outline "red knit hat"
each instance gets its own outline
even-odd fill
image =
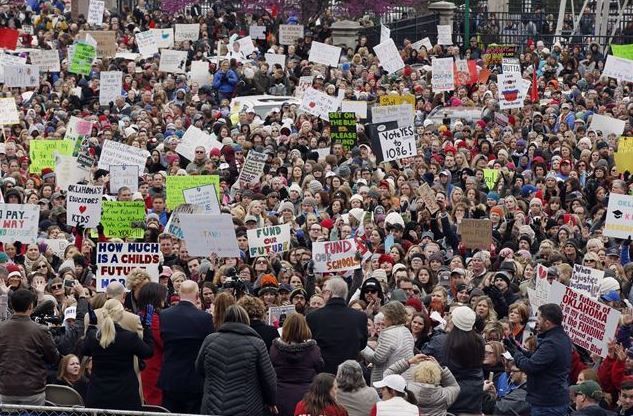
[[[391,255],[387,254],[381,254],[379,258],[379,264],[388,263],[389,263],[393,266],[395,263],[395,262]]]
[[[17,277],[22,278],[22,275],[19,266],[13,263],[10,263],[5,266],[8,273],[8,277],[6,278]]]

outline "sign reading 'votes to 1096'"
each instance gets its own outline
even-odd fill
[[[413,126],[407,126],[388,129],[390,128],[386,125],[379,125],[376,129],[379,142],[374,144],[380,145],[381,152],[374,152],[385,162],[402,159],[415,156],[417,152],[415,140],[415,132]]]

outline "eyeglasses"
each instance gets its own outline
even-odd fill
[[[590,259],[585,259],[584,262],[586,263],[590,263],[595,264],[596,262],[596,260]]]
[[[267,264],[267,261],[263,259],[259,260],[258,261],[257,259],[256,264]]]
[[[196,154],[202,154],[205,152],[203,151],[195,151]]]
[[[39,269],[47,269],[47,265],[43,264],[37,267]]]
[[[51,289],[53,290],[57,290],[62,288],[62,284],[53,284],[55,285],[51,285]]]

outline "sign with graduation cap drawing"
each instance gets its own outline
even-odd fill
[[[629,236],[633,236],[633,196],[616,194],[609,194],[609,201],[607,215],[603,235],[616,238],[627,239]]]

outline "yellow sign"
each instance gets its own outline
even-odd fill
[[[144,232],[143,226],[145,222],[145,206],[143,201],[103,201],[102,206],[103,210],[101,220],[103,226],[105,237],[124,238],[143,238]]]
[[[411,104],[415,110],[416,101],[415,96],[411,94],[399,95],[389,94],[380,97],[380,102],[379,100],[381,106],[397,105],[406,104],[404,103]]]
[[[494,191],[495,185],[497,181],[499,174],[499,170],[495,169],[484,169],[484,180],[486,185],[490,191]]]
[[[69,156],[72,155],[74,145],[74,141],[70,140],[50,140],[39,139],[35,140],[32,140],[29,145],[29,157],[31,161],[29,168],[29,172],[32,173],[40,174],[44,168],[50,168],[54,170],[56,166],[55,155],[57,153],[61,155]]]

